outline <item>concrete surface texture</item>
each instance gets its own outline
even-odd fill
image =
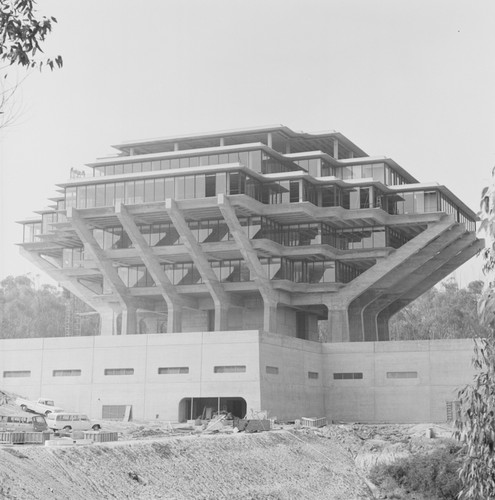
[[[475,235],[476,214],[443,185],[420,183],[391,158],[371,157],[339,132],[311,134],[296,132],[284,126],[276,126],[117,144],[118,155],[89,163],[88,175],[72,178],[60,185],[62,192],[38,218],[25,220],[21,253],[99,315],[101,336],[256,329],[309,340],[318,340],[318,321],[327,321],[324,342],[388,341],[388,319],[479,251],[483,244]],[[78,321],[67,321],[67,336],[78,335]],[[80,311],[71,311],[76,320]]]
[[[252,330],[251,331],[199,332],[167,334],[4,340],[0,340],[1,388],[34,399],[41,396],[53,398],[56,404],[70,410],[87,413],[94,418],[102,418],[104,407],[131,407],[133,417],[177,421],[195,418],[207,408],[217,411],[224,404],[251,415],[266,410],[270,416],[285,420],[307,417],[326,417],[331,421],[392,422],[443,422],[447,420],[447,404],[455,400],[458,387],[471,381],[473,372],[471,365],[473,340],[445,340],[405,342],[320,343]]]

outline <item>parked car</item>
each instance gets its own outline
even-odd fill
[[[78,413],[56,412],[58,413],[53,412],[46,416],[47,427],[55,431],[62,430],[72,431],[70,430],[79,430],[83,431],[92,429],[93,430],[98,430],[101,428],[99,424],[93,424],[89,418],[84,414]]]
[[[16,404],[20,406],[23,411],[29,411],[40,414],[47,415],[53,412],[64,412],[63,408],[56,407],[53,400],[44,398],[40,398],[36,401],[32,401],[22,398],[16,398]]]
[[[47,423],[44,416],[38,415],[29,415],[18,413],[19,414],[4,415],[0,415],[0,431],[25,432],[38,432],[47,431],[48,429]]]

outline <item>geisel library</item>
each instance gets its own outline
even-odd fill
[[[447,341],[389,342],[388,319],[465,262],[484,246],[475,233],[476,215],[445,186],[434,183],[421,183],[390,158],[370,157],[341,133],[298,133],[282,125],[225,132],[129,142],[115,146],[119,154],[90,163],[94,175],[79,177],[58,185],[60,194],[37,220],[25,220],[21,253],[100,315],[100,336],[1,341],[2,387],[31,397],[50,396],[60,405],[98,417],[114,415],[132,408],[133,417],[184,421],[223,408],[239,415],[265,409],[280,419],[319,416],[346,421],[445,421],[457,386],[470,381],[472,342],[465,340]]]

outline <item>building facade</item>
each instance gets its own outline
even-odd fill
[[[0,340],[0,388],[34,399],[41,396],[53,398],[57,405],[69,410],[86,413],[92,418],[123,418],[126,414],[134,418],[176,422],[210,416],[223,408],[238,416],[257,416],[261,410],[283,421],[326,416],[329,421],[372,422],[444,422],[452,418],[458,388],[472,379],[473,340],[453,340],[322,343],[257,331],[240,331],[74,337]]]
[[[391,159],[370,157],[340,133],[299,134],[284,126],[272,127],[132,142],[116,145],[118,155],[89,163],[92,175],[74,177],[58,186],[59,194],[37,219],[23,220],[24,237],[20,252],[101,316],[101,335],[256,330],[309,340],[327,342],[386,341],[389,318],[475,254],[483,245],[475,236],[476,215],[445,187],[436,183],[421,183]]]

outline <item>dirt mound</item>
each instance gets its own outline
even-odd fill
[[[172,500],[193,499],[269,499],[273,500],[296,499],[364,500],[371,498],[368,488],[356,471],[353,459],[337,442],[323,439],[310,432],[273,431],[257,434],[243,434],[189,436],[157,439],[153,441],[136,441],[55,448],[30,446],[0,449],[0,499],[68,499],[74,500],[111,499],[168,499]]]

